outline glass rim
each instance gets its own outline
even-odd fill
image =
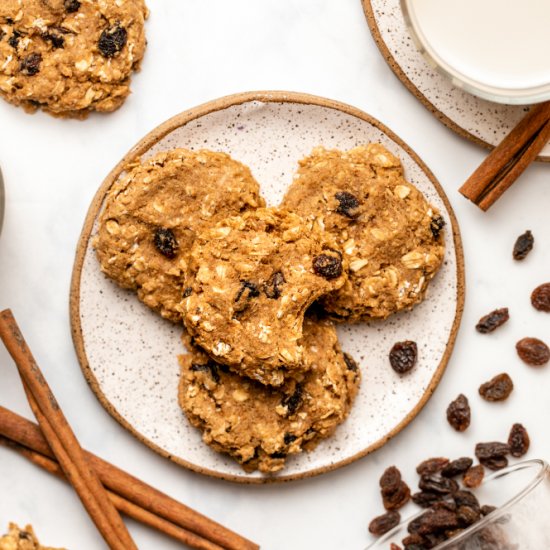
[[[453,85],[483,99],[497,103],[515,105],[525,105],[543,102],[550,99],[550,81],[541,85],[520,89],[493,86],[479,81],[465,75],[443,60],[433,49],[418,27],[412,14],[410,7],[414,0],[399,0],[406,25],[411,34],[414,44],[430,65],[446,78],[450,80]]]
[[[499,478],[523,469],[532,468],[537,468],[536,474],[525,487],[511,497],[500,506],[477,522],[463,530],[460,534],[436,546],[433,550],[444,550],[450,546],[462,541],[473,533],[483,528],[488,524],[493,522],[506,513],[518,502],[533,491],[544,479],[547,472],[550,468],[549,464],[545,460],[539,459],[529,459],[509,466],[503,469],[494,472],[483,480],[483,484],[494,481]],[[398,525],[366,547],[365,550],[374,550],[382,548],[382,544],[387,543],[394,535],[411,521],[424,514],[427,510],[422,510],[417,513],[400,522]]]

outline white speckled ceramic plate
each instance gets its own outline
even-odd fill
[[[440,121],[459,134],[487,148],[491,148],[501,142],[525,114],[529,107],[506,105],[491,102],[472,95],[460,88],[454,86],[452,82],[431,66],[415,45],[409,30],[406,25],[399,0],[362,0],[363,6],[372,35],[387,63],[401,81]],[[542,151],[538,159],[550,163],[550,142]]]
[[[84,374],[103,405],[124,426],[155,451],[193,470],[229,480],[252,482],[293,479],[321,473],[346,464],[380,447],[412,420],[429,398],[440,380],[453,346],[463,307],[464,283],[462,248],[456,220],[443,190],[423,163],[409,147],[380,123],[357,109],[335,102],[307,95],[281,92],[256,92],[223,98],[178,115],[155,130],[136,145],[106,179],[91,205],[78,246],[71,291],[71,318],[74,342]],[[448,223],[446,234],[447,251],[444,265],[430,287],[427,299],[411,312],[400,314],[382,323],[339,326],[342,346],[360,362],[363,375],[362,386],[350,416],[333,437],[319,445],[313,452],[291,457],[285,469],[277,476],[267,476],[257,473],[247,474],[232,460],[213,451],[202,442],[199,432],[190,426],[177,404],[179,370],[176,356],[183,351],[180,341],[180,328],[162,319],[138,301],[132,293],[120,289],[101,273],[91,243],[106,192],[122,173],[124,165],[136,156],[148,157],[160,151],[178,147],[220,150],[249,165],[268,203],[274,205],[280,201],[293,176],[298,161],[319,144],[332,148],[346,149],[372,141],[380,142],[402,159],[407,176],[442,212]],[[416,340],[419,348],[419,363],[408,376],[401,378],[389,367],[388,353],[393,343],[406,339]]]

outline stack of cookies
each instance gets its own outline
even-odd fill
[[[247,167],[221,152],[176,149],[131,165],[107,195],[94,244],[102,270],[120,286],[135,291],[141,301],[170,321],[185,325],[183,340],[189,353],[180,357],[181,373],[178,401],[190,422],[202,432],[204,441],[216,450],[230,455],[248,471],[276,472],[284,467],[287,456],[314,448],[319,441],[330,436],[349,413],[360,383],[360,370],[356,362],[340,348],[334,322],[357,322],[382,318],[420,303],[444,256],[443,219],[415,187],[405,181],[399,160],[377,143],[344,152],[319,148],[302,161],[280,207],[266,207],[257,183]]]

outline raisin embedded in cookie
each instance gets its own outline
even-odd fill
[[[185,284],[190,293],[182,302],[185,326],[200,346],[206,350],[216,361],[227,365],[237,373],[251,377],[265,384],[280,385],[291,371],[299,373],[303,370],[301,339],[304,314],[310,305],[321,296],[341,287],[345,280],[345,268],[341,253],[335,250],[332,242],[325,234],[297,215],[273,208],[264,208],[219,222],[217,226],[198,235],[192,248],[190,265]]]
[[[281,388],[273,389],[233,373],[228,368],[213,361],[198,348],[189,345],[187,336],[184,340],[191,353],[180,357],[182,372],[179,391],[180,405],[191,423],[202,431],[204,441],[217,451],[227,453],[240,463],[246,471],[259,470],[270,474],[283,468],[288,455],[312,450],[321,440],[329,437],[348,415],[360,383],[360,369],[350,357],[342,353],[333,324],[327,320],[319,321],[306,317],[303,330],[303,359],[307,373],[301,382],[290,380]]]
[[[136,290],[140,300],[163,316],[175,322],[181,322],[181,314],[177,307],[186,292],[183,286],[183,275],[187,267],[189,251],[196,233],[225,218],[264,205],[259,193],[259,187],[248,168],[224,153],[178,149],[158,154],[151,159],[129,166],[127,175],[113,185],[106,198],[94,246],[103,271],[123,288]]]
[[[130,79],[132,72],[139,69],[146,45],[144,23],[148,13],[143,0],[1,0],[0,5],[0,95],[13,104],[22,106],[31,113],[40,108],[56,116],[85,118],[90,111],[110,112],[118,108],[130,93]]]
[[[40,545],[31,525],[27,525],[25,529],[21,529],[16,525],[10,522],[8,534],[0,537],[0,550],[57,550],[53,548]]]
[[[398,311],[411,308],[423,299],[429,282],[441,266],[444,254],[443,230],[445,221],[437,210],[429,204],[419,190],[405,180],[399,160],[379,144],[371,144],[344,152],[318,148],[301,161],[298,173],[283,199],[282,206],[321,227],[338,241],[339,248],[349,263],[348,279],[343,287],[322,299],[323,306],[336,320],[359,321],[375,318],[385,318]]]

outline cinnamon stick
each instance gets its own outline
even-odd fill
[[[198,550],[223,550],[223,548],[205,539],[167,521],[120,496],[110,491],[106,492],[118,511],[141,523],[149,526],[189,546]],[[62,469],[57,462],[39,453],[12,441],[6,437],[0,436],[0,444],[13,450],[34,464],[56,476],[67,481]]]
[[[550,102],[544,102],[533,107],[528,113],[487,157],[484,161],[473,173],[458,191],[485,211],[510,187],[537,156],[550,138]]]
[[[106,461],[88,452],[84,451],[91,465],[104,485],[113,492],[160,517],[197,534],[229,550],[257,550],[260,546],[233,532],[194,510],[182,504],[163,493]],[[54,456],[39,428],[36,424],[5,408],[0,406],[0,434],[11,440],[50,458]]]
[[[82,503],[107,544],[114,550],[138,550],[136,545],[98,478],[96,474],[90,467],[79,444],[32,354],[10,310],[5,310],[0,313],[0,336],[18,369],[31,407],[41,427],[43,433],[65,474],[77,493]]]

